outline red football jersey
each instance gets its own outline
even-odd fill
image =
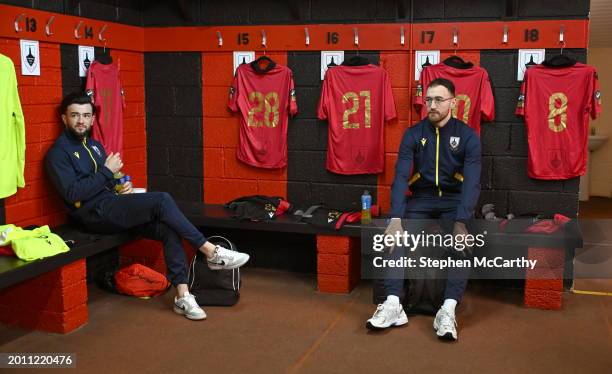
[[[119,78],[119,72],[115,64],[106,65],[94,60],[87,72],[87,77],[86,88],[87,92],[92,98],[96,108],[96,112],[92,130],[92,137],[103,145],[107,153],[123,152],[123,111],[124,103],[122,90]]]
[[[340,174],[366,174],[381,173],[384,168],[384,148],[383,127],[384,123],[396,117],[396,111],[390,83],[387,73],[383,68],[370,64],[361,66],[336,66],[327,70],[318,107],[318,118],[329,122],[328,146],[326,167],[329,171]]]
[[[555,68],[538,65],[528,68],[525,74],[516,110],[516,114],[524,117],[527,129],[528,147],[528,174],[531,178],[544,179],[568,179],[585,174],[588,151],[589,114],[594,120],[601,111],[601,100],[596,70],[592,67],[581,63],[577,63],[573,66]]]
[[[453,82],[455,86],[455,96],[457,101],[457,105],[453,110],[453,117],[458,119],[467,124],[479,134],[481,120],[488,121],[493,121],[495,116],[494,105],[494,100],[488,74],[486,70],[477,66],[472,66],[466,69],[449,66],[443,63],[440,63],[423,68],[420,77],[420,83],[417,89],[416,95],[413,103],[417,111],[420,111],[421,119],[427,116],[428,109],[424,102],[424,97],[426,89],[430,82],[437,78],[445,78]]]
[[[292,71],[287,67],[273,63],[263,70],[253,63],[240,65],[237,69],[230,91],[228,106],[232,111],[241,113],[241,122],[237,152],[237,158],[241,161],[250,165],[263,168],[281,168],[287,165],[287,134],[288,114],[295,115],[297,112],[297,108]]]

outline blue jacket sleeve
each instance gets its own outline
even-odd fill
[[[78,177],[77,173],[72,164],[68,154],[57,149],[52,148],[47,155],[45,160],[47,172],[57,190],[64,200],[71,204],[80,201],[85,201],[93,197],[105,189],[105,185],[113,179],[113,174],[106,166],[102,165],[98,168],[98,172],[90,174],[84,177]]]
[[[464,179],[461,192],[461,201],[457,208],[457,212],[456,221],[465,222],[472,218],[474,213],[474,209],[478,201],[480,192],[481,160],[481,146],[479,137],[475,133],[471,133],[467,141],[464,161],[463,174]]]
[[[393,218],[402,218],[404,214],[406,199],[406,193],[408,186],[408,181],[414,157],[415,147],[415,143],[409,128],[405,132],[400,145],[398,157],[395,168],[395,174],[391,190],[391,209],[390,216]]]

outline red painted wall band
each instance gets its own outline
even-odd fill
[[[588,48],[588,20],[553,20],[432,23],[336,24],[218,26],[182,27],[138,27],[0,4],[0,37],[37,40],[44,42],[104,46],[111,48],[142,52],[157,51],[200,51],[204,52],[244,50],[268,50],[287,51],[350,50],[407,51],[411,49],[434,50],[438,49],[457,50],[484,49],[559,48],[562,44],[566,48]],[[54,21],[49,26],[52,34],[48,36],[45,29],[52,16]],[[503,44],[504,26],[508,31],[508,42]],[[564,42],[560,42],[559,38],[562,27]],[[311,43],[306,44],[306,29]],[[15,31],[15,21],[21,31]],[[401,40],[402,29],[404,33],[403,45]],[[222,45],[219,45],[219,34],[222,38]],[[266,41],[264,46],[263,41],[264,32]],[[457,44],[453,43],[455,33]]]

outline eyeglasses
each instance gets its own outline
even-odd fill
[[[429,106],[431,106],[433,102],[434,103],[437,105],[439,105],[445,102],[454,98],[454,97],[445,98],[441,97],[426,97],[425,100],[426,105]]]
[[[72,113],[70,113],[71,118],[78,118],[91,119],[92,117],[92,113],[82,113],[84,114],[74,112]]]

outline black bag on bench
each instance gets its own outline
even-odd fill
[[[189,292],[194,295],[199,305],[204,306],[230,306],[234,305],[238,302],[240,295],[241,278],[240,277],[240,269],[222,270],[211,270],[208,266],[206,256],[198,250],[191,261],[188,280],[189,284]],[[206,239],[213,244],[222,246],[235,251],[236,249],[234,244],[225,238],[220,236],[213,236]]]

